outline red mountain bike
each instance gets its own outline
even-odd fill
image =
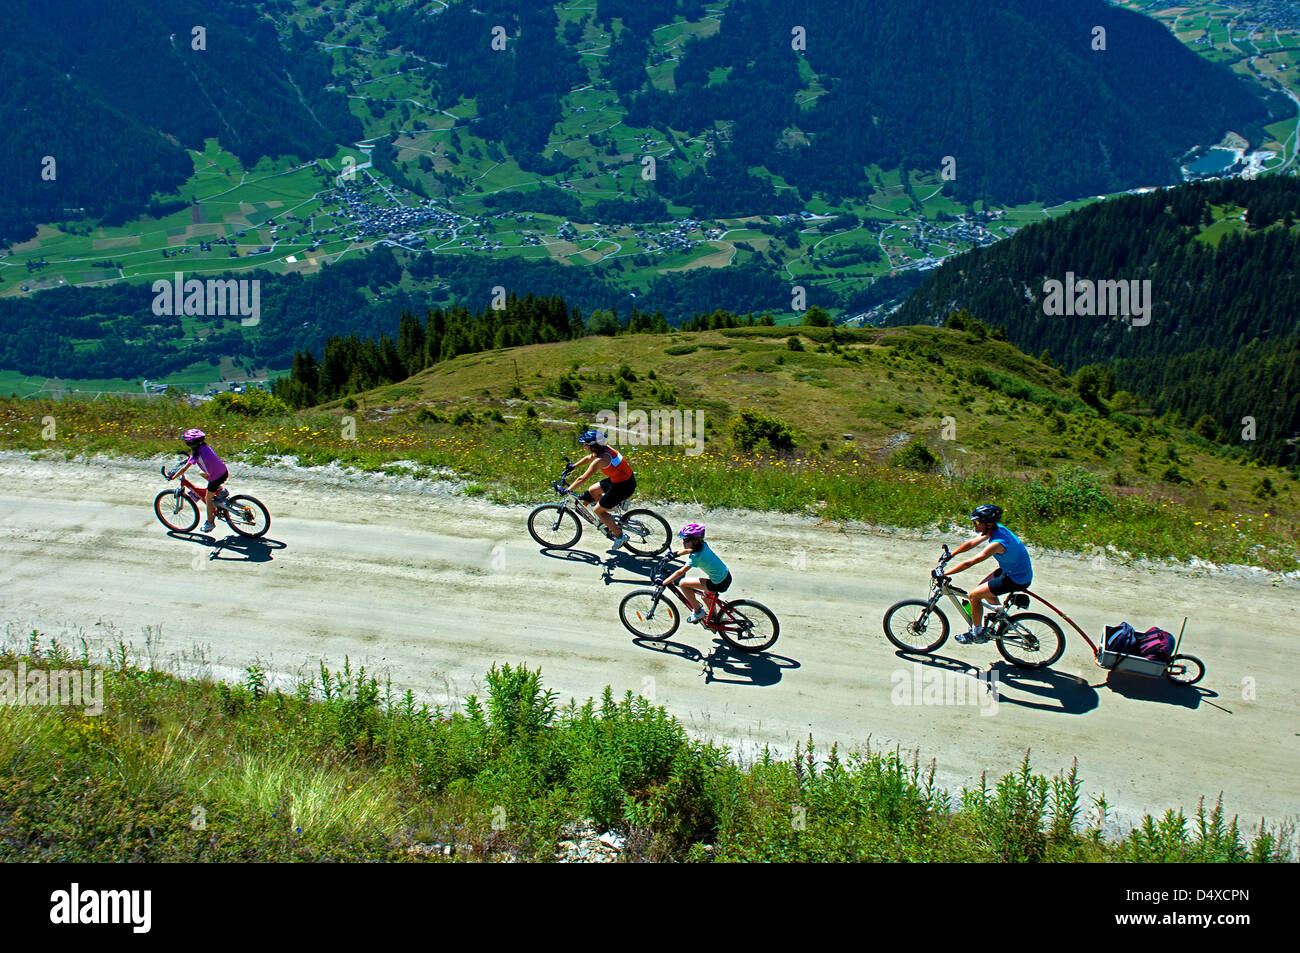
[[[704,628],[719,634],[727,644],[740,651],[750,653],[766,650],[776,642],[780,632],[778,620],[768,608],[751,600],[725,601],[716,594],[705,590],[703,596],[708,613],[700,623]],[[668,574],[668,565],[678,558],[671,552],[658,560],[653,578],[654,588],[636,590],[626,595],[620,604],[619,613],[623,625],[638,638],[661,641],[672,636],[680,626],[681,614],[676,604],[666,595],[669,589],[685,604],[685,598],[676,584],[666,588],[664,581]]]
[[[206,488],[195,486],[183,474],[176,489],[159,492],[154,503],[154,510],[159,520],[170,530],[189,534],[199,523],[198,504],[206,502]],[[270,515],[261,502],[249,495],[231,496],[219,496],[215,503],[216,516],[224,519],[235,533],[248,538],[260,538],[269,530]],[[159,471],[169,480],[175,479],[175,471],[169,473],[164,463]]]

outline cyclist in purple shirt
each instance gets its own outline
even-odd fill
[[[970,593],[971,631],[956,635],[956,641],[965,644],[987,641],[982,624],[985,599],[996,601],[1008,593],[1026,590],[1032,582],[1033,574],[1031,561],[1025,545],[1008,529],[999,523],[1003,510],[998,505],[984,504],[977,507],[970,515],[978,535],[951,550],[954,556],[965,551],[980,548],[980,552],[944,570],[947,575],[953,575],[990,557],[994,558],[1000,568],[984,578]]]
[[[224,497],[227,491],[222,487],[229,475],[228,468],[207,443],[204,431],[196,429],[188,429],[181,435],[190,457],[187,461],[172,477],[179,478],[188,468],[196,463],[208,482],[205,498],[206,506],[206,521],[202,527],[202,532],[211,533],[215,526],[215,501],[219,495]]]

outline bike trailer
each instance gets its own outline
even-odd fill
[[[1138,633],[1125,621],[1119,625],[1106,627],[1102,643],[1097,649],[1097,661],[1102,668],[1151,677],[1158,677],[1164,675],[1174,648],[1172,636],[1160,629],[1153,628],[1144,633]]]

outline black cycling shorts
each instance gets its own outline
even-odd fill
[[[216,494],[229,477],[229,470],[216,480],[209,480],[207,486],[207,491]]]
[[[626,480],[616,483],[608,478],[603,478],[598,482],[603,492],[598,505],[605,509],[611,509],[628,499],[636,488],[635,475]]]
[[[1016,583],[999,568],[981,582],[989,584],[990,592],[998,596],[1003,596],[1012,592],[1026,591],[1029,587],[1029,583]]]
[[[729,589],[732,583],[732,576],[729,572],[721,582],[714,584],[710,578],[706,576],[703,580],[708,590],[715,593],[721,593]]]

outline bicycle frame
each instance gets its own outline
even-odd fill
[[[585,502],[581,501],[580,494],[567,490],[554,526],[558,527],[565,512],[572,512],[594,527],[603,528],[603,524]],[[625,524],[622,517],[627,507],[627,501],[625,500],[608,509],[615,521],[621,528],[628,524],[635,532],[645,535],[649,530],[641,523]],[[564,470],[557,481],[553,484],[557,489],[562,488],[569,475],[575,468],[566,456]]]
[[[702,595],[707,611],[700,623],[706,629],[716,632],[738,633],[742,631],[742,626],[730,615],[731,605],[714,592],[705,588]],[[689,602],[677,583],[666,585],[658,580],[655,584],[656,590],[656,598],[650,614],[651,619],[659,601],[663,598],[665,592],[671,591],[684,606],[689,607]],[[656,580],[664,578],[664,570],[667,564],[673,561],[677,557],[661,558],[656,568],[655,576]]]
[[[1026,645],[1021,635],[1007,630],[1015,626],[1015,619],[1007,613],[1008,603],[992,603],[985,601],[984,625],[986,630],[997,628],[998,632],[992,638],[1020,645]],[[946,595],[952,602],[961,618],[972,621],[962,603],[960,598],[969,598],[969,592],[951,584],[946,578],[941,585],[937,580],[932,584],[929,603],[925,611],[925,616],[936,607],[940,599]],[[1011,593],[1007,597],[1009,601],[1016,593]]]
[[[190,482],[183,473],[179,477],[180,484],[174,492],[178,494],[184,493],[197,504],[207,504],[207,487],[200,487]],[[222,498],[218,497],[214,502],[215,508],[223,512],[229,512],[229,508]],[[170,480],[176,478],[168,473],[164,464],[162,468],[162,474]]]

